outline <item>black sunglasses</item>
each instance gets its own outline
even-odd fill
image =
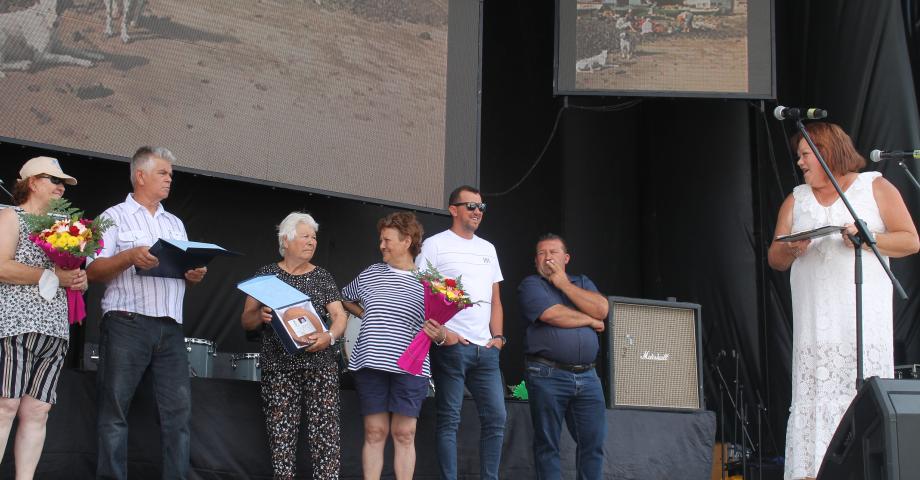
[[[47,179],[54,185],[61,185],[65,183],[65,180],[63,179],[48,175],[41,175],[38,177]]]
[[[468,202],[460,202],[458,203],[452,203],[451,206],[464,206],[469,211],[473,211],[478,208],[483,213],[486,209],[486,203]]]

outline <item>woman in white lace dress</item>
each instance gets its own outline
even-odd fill
[[[785,480],[815,478],[826,449],[842,416],[855,394],[856,360],[854,261],[853,245],[845,234],[792,242],[772,242],[768,253],[769,265],[776,270],[790,270],[793,316],[792,401],[787,428]],[[849,136],[837,125],[821,122],[809,124],[806,128],[853,207],[875,235],[877,246],[883,256],[896,258],[916,253],[920,245],[915,227],[898,190],[877,172],[856,173],[867,164],[855,149]],[[794,140],[805,182],[794,189],[780,207],[775,234],[779,236],[829,225],[846,225],[846,233],[856,233],[850,214],[806,142],[799,135]],[[871,253],[863,254],[864,286],[863,290],[864,376],[890,377],[893,373],[892,287],[881,265]]]

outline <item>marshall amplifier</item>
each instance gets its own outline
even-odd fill
[[[609,297],[610,306],[603,344],[603,380],[608,408],[640,408],[674,410],[697,410],[705,408],[702,393],[700,306],[696,304],[613,297]]]

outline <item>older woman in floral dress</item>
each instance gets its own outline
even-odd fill
[[[340,445],[339,392],[336,339],[341,338],[346,326],[347,316],[343,308],[339,290],[331,273],[311,262],[317,247],[318,224],[310,214],[295,212],[288,215],[278,227],[279,251],[283,259],[259,268],[256,275],[273,275],[309,296],[312,304],[329,331],[310,334],[300,340],[311,345],[292,355],[285,350],[278,336],[271,328],[272,310],[251,297],[246,298],[241,321],[246,330],[262,329],[263,337],[260,361],[262,372],[261,384],[263,410],[269,439],[275,479],[291,479],[296,475],[296,452],[301,416],[306,416],[314,479],[337,479],[340,471],[341,450]]]

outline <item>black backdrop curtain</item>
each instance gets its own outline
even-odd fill
[[[607,295],[660,299],[670,298],[702,304],[707,406],[716,410],[719,401],[713,366],[720,366],[734,389],[736,378],[744,385],[748,419],[754,428],[757,406],[765,408],[761,438],[766,452],[782,453],[788,404],[791,333],[788,276],[769,270],[765,260],[778,206],[800,179],[784,137],[789,127],[767,117],[774,104],[733,100],[603,98],[572,97],[554,132],[554,120],[566,101],[552,96],[553,2],[486,0],[484,4],[481,183],[489,209],[479,233],[496,244],[505,278],[501,288],[509,346],[501,357],[507,383],[521,381],[523,325],[516,302],[516,284],[533,270],[532,244],[539,234],[550,230],[568,238],[573,256],[570,271],[588,274]],[[775,0],[778,96],[784,105],[824,107],[853,136],[860,151],[920,147],[914,68],[918,49],[906,39],[916,37],[917,2],[889,0]],[[374,223],[393,208],[230,181],[179,172],[167,208],[185,219],[191,239],[210,241],[247,254],[241,259],[216,259],[205,282],[187,294],[185,335],[215,340],[222,351],[258,351],[257,343],[247,342],[239,325],[242,297],[233,287],[262,264],[278,259],[274,227],[290,210],[312,211],[321,225],[316,263],[330,269],[341,285],[351,280],[364,266],[379,260]],[[79,178],[80,185],[68,190],[68,197],[93,215],[122,200],[129,189],[127,166],[123,163],[58,153],[65,170]],[[898,362],[920,362],[920,334],[915,322],[920,304],[917,256],[892,263],[912,299],[896,303],[895,322]],[[0,177],[9,183],[24,160],[44,150],[5,143],[0,146]],[[880,169],[902,192],[916,220],[920,218],[920,200],[896,165],[887,163]],[[101,288],[94,286],[89,297],[90,317],[74,338],[95,341],[98,334],[98,300]],[[444,216],[421,213],[428,235],[449,225]],[[552,131],[554,135],[540,163],[518,188],[503,194],[533,166]],[[137,146],[126,145],[124,156]]]

